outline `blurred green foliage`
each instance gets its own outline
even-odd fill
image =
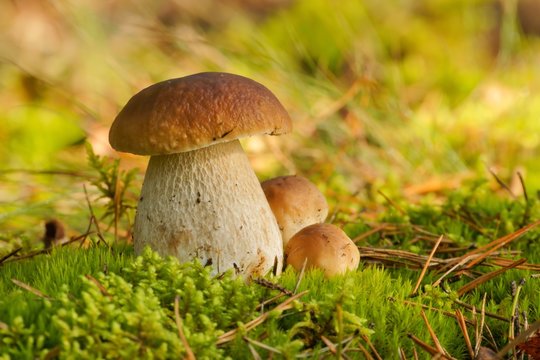
[[[4,168],[15,167],[24,167],[30,169],[44,169],[55,168],[57,160],[56,156],[59,151],[81,143],[85,136],[84,132],[78,124],[74,115],[62,113],[62,109],[55,110],[44,108],[39,105],[28,105],[11,109],[0,118],[4,130],[7,134],[6,140],[0,148],[4,161]]]

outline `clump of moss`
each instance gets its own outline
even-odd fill
[[[27,300],[42,303],[32,322],[25,322],[22,316],[16,316],[0,328],[0,352],[4,358],[17,358],[36,355],[43,356],[52,351],[63,357],[92,358],[176,358],[185,355],[185,349],[179,337],[173,309],[177,297],[184,326],[184,331],[190,347],[202,358],[221,358],[224,351],[216,346],[216,340],[225,330],[252,318],[257,300],[255,289],[244,285],[242,281],[227,274],[219,280],[213,279],[209,270],[197,263],[181,265],[173,258],[163,259],[148,249],[142,256],[137,258],[123,270],[121,275],[100,273],[94,278],[89,276],[81,278],[82,284],[78,293],[72,293],[66,284],[52,300],[43,298]]]
[[[282,300],[269,303],[263,308],[257,307],[261,302],[276,295],[276,289],[246,283],[228,273],[216,278],[211,275],[210,269],[197,263],[181,264],[174,258],[163,258],[148,249],[117,273],[79,274],[76,286],[62,285],[57,293],[37,297],[33,294],[29,297],[19,296],[27,293],[20,289],[13,289],[11,301],[16,300],[21,311],[6,312],[6,323],[0,323],[0,351],[2,359],[45,357],[57,356],[61,358],[176,358],[186,356],[186,347],[179,337],[177,316],[181,317],[183,330],[188,345],[199,359],[242,358],[249,354],[249,340],[262,341],[275,352],[286,358],[292,358],[304,350],[316,352],[325,346],[322,336],[337,342],[351,336],[370,334],[363,319],[354,313],[355,296],[345,288],[352,285],[338,281],[326,284],[334,289],[294,302],[286,311],[273,309]],[[264,324],[248,330],[245,324],[269,310]],[[219,336],[235,328],[238,332],[234,340],[218,345]],[[290,287],[296,276],[290,272],[287,276]],[[52,254],[51,259],[62,254],[61,250]],[[178,316],[174,310],[175,302],[178,302]],[[258,349],[262,353],[267,354],[268,349]]]

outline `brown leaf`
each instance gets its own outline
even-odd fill
[[[518,349],[528,355],[533,360],[540,360],[540,331],[537,331],[536,334],[531,337],[526,341],[525,342],[518,345],[517,346]]]

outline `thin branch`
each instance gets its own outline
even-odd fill
[[[19,247],[6,255],[0,259],[0,265],[5,261],[11,257],[15,255],[21,250],[22,250],[22,247]]]

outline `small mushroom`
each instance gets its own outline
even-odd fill
[[[355,269],[359,266],[360,254],[358,248],[346,234],[339,228],[331,224],[313,224],[303,229],[297,233],[290,239],[285,248],[285,262],[300,272],[306,261],[306,269],[317,268],[322,269],[327,278]]]
[[[304,227],[314,224],[324,222],[328,214],[328,205],[324,196],[312,182],[305,178],[300,176],[282,176],[265,181],[261,183],[264,192],[276,219],[281,232],[284,247],[291,237]]]
[[[198,258],[202,264],[212,265],[216,274],[230,269],[245,276],[262,275],[274,267],[281,269],[283,249],[278,227],[255,174],[239,142],[239,138],[259,134],[279,135],[291,131],[291,119],[275,96],[264,86],[245,77],[224,73],[201,73],[155,84],[134,95],[117,116],[110,129],[109,140],[113,148],[119,151],[151,156],[146,173],[135,220],[133,233],[135,252],[139,253],[148,245],[162,255],[174,255],[182,262]]]

